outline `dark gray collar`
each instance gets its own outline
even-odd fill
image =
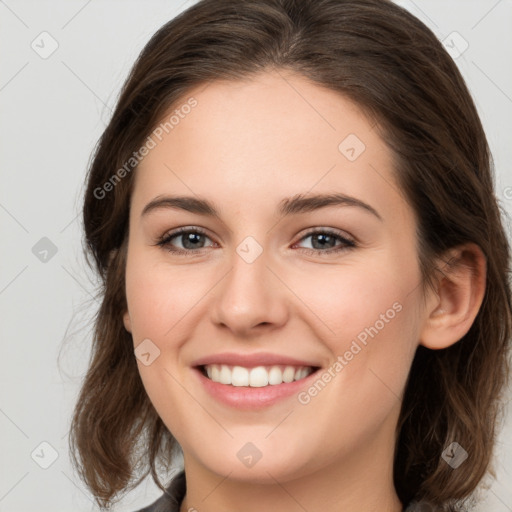
[[[184,470],[182,470],[174,477],[163,495],[150,505],[136,512],[179,512],[181,504],[186,493],[186,483]]]

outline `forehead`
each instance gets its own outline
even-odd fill
[[[319,192],[339,191],[379,202],[395,202],[402,199],[394,178],[392,155],[372,123],[354,103],[339,93],[313,83],[300,75],[279,71],[261,73],[241,81],[215,81],[195,87],[172,106],[151,136],[156,145],[139,164],[136,174],[136,185],[134,194],[149,200],[151,195],[169,191],[207,196],[215,192],[220,200],[254,201],[259,197],[267,203],[277,203],[279,198],[312,190]]]

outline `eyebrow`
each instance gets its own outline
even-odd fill
[[[371,206],[357,198],[339,193],[334,193],[330,194],[300,194],[281,200],[278,205],[278,212],[281,217],[310,212],[332,206],[348,206],[357,207],[370,213],[382,221],[381,215]],[[148,203],[144,208],[141,214],[142,217],[158,209],[181,209],[196,214],[215,218],[221,220],[220,213],[210,201],[201,198],[189,196],[171,196],[167,195],[157,197]]]

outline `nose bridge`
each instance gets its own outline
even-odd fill
[[[287,314],[283,287],[270,269],[272,265],[272,259],[268,248],[264,248],[254,237],[248,236],[235,247],[230,262],[230,269],[220,284],[214,307],[214,322],[223,324],[240,334],[260,324],[270,324],[279,325],[284,322]]]

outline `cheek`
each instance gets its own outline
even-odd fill
[[[134,348],[149,339],[153,343],[149,345],[152,359],[151,364],[145,365],[138,359],[137,364],[142,383],[152,404],[169,429],[179,437],[186,431],[186,414],[175,414],[175,410],[185,410],[187,397],[179,383],[183,381],[179,361],[181,340],[187,327],[188,315],[198,299],[198,277],[185,276],[184,266],[175,269],[152,262],[134,250],[128,257],[126,272],[126,291]]]
[[[346,341],[358,336],[376,324],[379,332],[392,323],[399,323],[397,310],[402,308],[405,302],[410,302],[412,298],[411,292],[416,285],[416,272],[414,268],[409,269],[392,262],[392,257],[363,264],[348,262],[344,264],[328,267],[324,265],[312,266],[308,271],[302,270],[287,274],[288,283],[304,305],[303,312],[309,310],[312,324],[319,326],[318,336],[329,343],[337,352],[345,347]]]
[[[187,269],[185,265],[174,268],[160,264],[149,264],[136,256],[127,262],[126,281],[126,290],[128,306],[132,327],[132,332],[135,344],[143,338],[168,339],[178,322],[190,312],[193,307],[208,290],[206,283],[200,278],[197,270]]]
[[[330,411],[345,421],[344,414],[357,403],[365,404],[364,411],[372,411],[381,418],[395,404],[403,389],[418,340],[418,319],[415,303],[420,300],[418,282],[419,270],[414,264],[413,256],[405,266],[404,261],[390,256],[363,268],[358,265],[333,267],[329,272],[319,268],[306,279],[295,276],[292,287],[307,307],[312,323],[318,326],[316,335],[328,348],[332,358],[330,377],[325,375],[330,390],[326,393],[313,390],[303,399],[325,401],[325,410],[329,410],[329,402],[333,400],[340,406]]]

